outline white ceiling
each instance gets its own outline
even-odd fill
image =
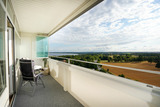
[[[13,7],[14,8],[16,17],[17,17],[21,32],[40,33],[45,33],[50,35],[54,33],[62,27],[86,11],[103,0],[11,0]]]

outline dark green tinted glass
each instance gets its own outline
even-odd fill
[[[37,36],[36,39],[36,53],[37,57],[48,57],[48,37],[43,37]]]

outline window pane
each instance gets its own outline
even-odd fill
[[[1,6],[0,4],[0,14],[1,12],[0,19],[0,96],[3,91],[6,85],[5,76],[6,78],[5,71],[6,73],[5,64],[6,66],[5,57],[5,13]]]
[[[15,33],[15,45],[16,49],[15,47],[16,55],[16,59],[20,59],[20,47],[21,41],[18,35]]]
[[[4,4],[5,6],[6,4],[6,0],[2,0]]]
[[[36,39],[36,53],[37,57],[48,57],[48,37],[43,37],[37,36]]]
[[[15,49],[16,55],[15,53],[16,61],[16,71],[19,67],[19,64],[18,59],[20,59],[20,45],[21,41],[17,34],[15,32]]]

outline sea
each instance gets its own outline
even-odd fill
[[[49,56],[59,56],[72,55],[80,55],[78,53],[66,52],[49,52],[49,54],[48,52]]]

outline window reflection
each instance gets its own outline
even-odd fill
[[[6,78],[5,71],[6,71],[5,66],[6,65],[5,58],[5,13],[1,6],[0,4],[0,14],[1,12],[0,19],[0,96],[3,91],[6,85],[6,82],[5,79],[6,81],[5,76]]]

